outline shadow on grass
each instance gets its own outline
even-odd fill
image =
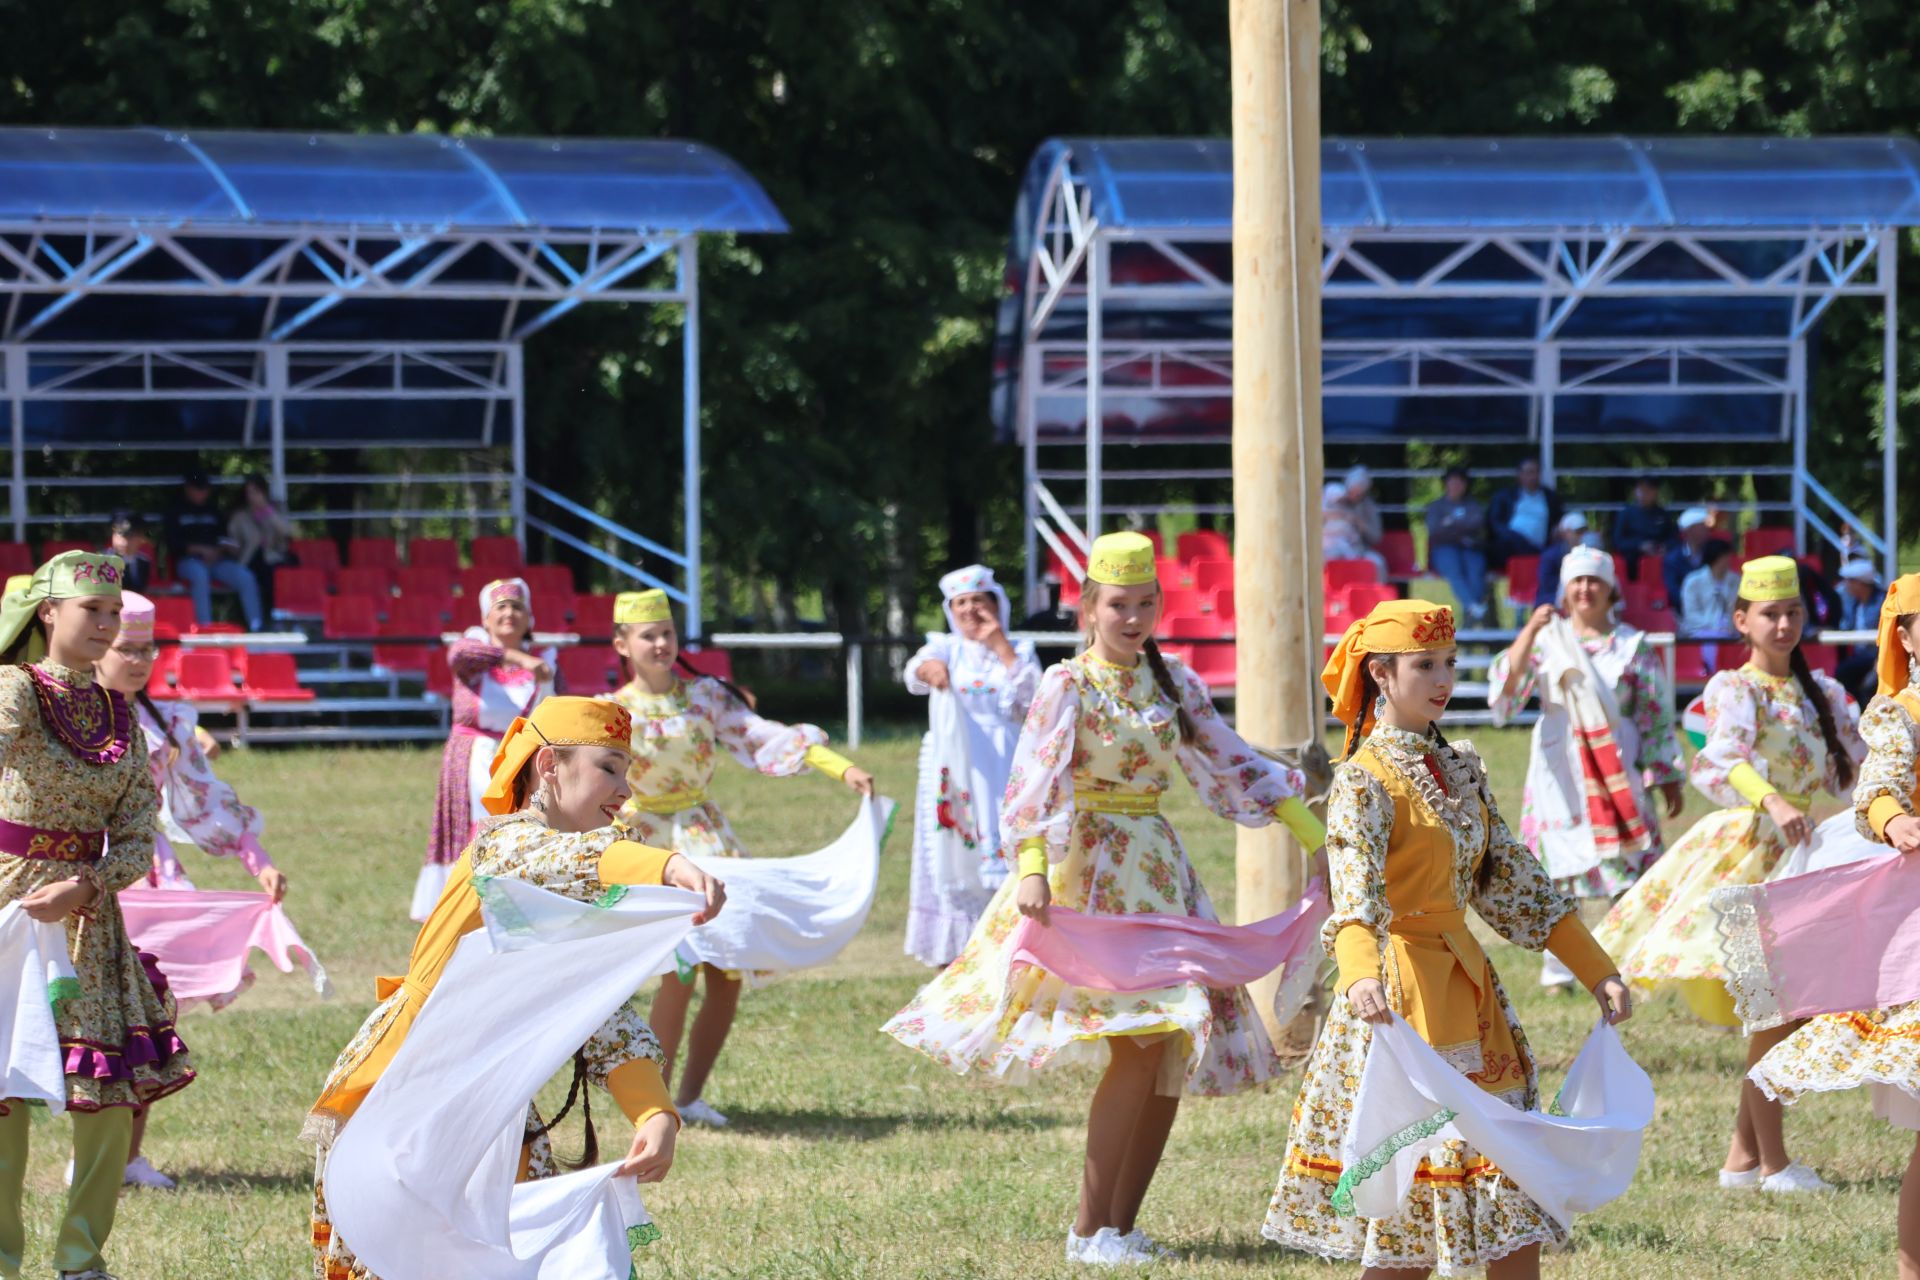
[[[943,1113],[879,1113],[849,1114],[819,1109],[776,1109],[756,1110],[728,1108],[729,1124],[725,1132],[762,1136],[804,1136],[812,1138],[869,1141],[903,1131],[1030,1132],[1060,1127],[1069,1122],[1061,1117],[1031,1112]]]
[[[1240,1241],[1214,1240],[1195,1242],[1165,1242],[1178,1259],[1236,1262],[1266,1266],[1282,1260],[1298,1260],[1321,1261],[1310,1254],[1288,1249],[1256,1237]]]
[[[210,1171],[186,1169],[168,1171],[182,1190],[212,1192],[257,1191],[311,1193],[312,1173],[273,1173],[238,1171]]]

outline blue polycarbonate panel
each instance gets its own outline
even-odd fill
[[[317,224],[388,232],[515,229],[640,232],[782,232],[787,226],[759,184],[726,156],[696,144],[670,140],[449,138],[432,135],[368,135],[126,129],[0,128],[0,221],[59,220],[97,223],[274,227]]]
[[[1712,227],[1832,228],[1920,224],[1920,144],[1902,138],[1679,138],[1561,137],[1522,138],[1326,139],[1322,148],[1322,223],[1329,229],[1498,228],[1589,229]],[[1091,194],[1093,214],[1106,227],[1140,230],[1230,229],[1232,199],[1232,149],[1228,139],[1054,139],[1036,152],[1024,191],[1036,196],[1062,156]]]

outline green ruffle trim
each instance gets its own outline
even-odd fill
[[[610,884],[599,896],[592,900],[591,905],[597,908],[606,909],[614,906],[624,899],[628,892],[628,886],[624,884]]]
[[[60,977],[47,984],[47,995],[56,1019],[62,1015],[67,1004],[81,995],[81,989],[77,977]]]
[[[634,1249],[648,1246],[658,1242],[662,1237],[662,1233],[657,1224],[649,1223],[629,1227],[627,1234],[629,1248]]]
[[[493,889],[494,876],[477,874],[471,877],[471,883],[485,910],[502,929],[511,934],[526,935],[535,932],[532,924],[504,892]]]
[[[1409,1125],[1391,1136],[1356,1164],[1343,1170],[1332,1197],[1332,1207],[1339,1216],[1354,1217],[1353,1189],[1386,1168],[1403,1149],[1432,1136],[1456,1118],[1453,1110],[1443,1110],[1425,1120]]]

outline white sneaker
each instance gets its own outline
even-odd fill
[[[162,1190],[171,1190],[176,1188],[177,1182],[156,1169],[143,1154],[130,1160],[126,1167],[123,1180],[123,1185],[133,1185]]]
[[[1110,1227],[1102,1227],[1091,1237],[1080,1237],[1069,1228],[1066,1253],[1070,1262],[1101,1266],[1138,1265],[1152,1260],[1149,1256],[1136,1252],[1116,1230]]]
[[[727,1117],[702,1099],[697,1099],[692,1102],[679,1107],[678,1111],[683,1122],[716,1129],[727,1127],[730,1122]]]
[[[1143,1256],[1148,1261],[1172,1260],[1178,1257],[1175,1251],[1158,1244],[1142,1230],[1136,1227],[1133,1231],[1120,1238],[1132,1251]]]
[[[73,1181],[75,1169],[74,1161],[71,1158],[66,1164],[63,1175],[63,1181],[65,1185],[71,1187]]]
[[[1719,1184],[1722,1189],[1737,1189],[1754,1190],[1760,1187],[1763,1177],[1761,1169],[1757,1166],[1751,1169],[1743,1171],[1733,1171],[1722,1168],[1719,1172]]]
[[[1781,1170],[1762,1179],[1760,1183],[1761,1190],[1771,1193],[1819,1193],[1834,1192],[1836,1188],[1824,1180],[1810,1167],[1798,1162],[1793,1162]]]

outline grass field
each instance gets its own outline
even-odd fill
[[[836,963],[750,994],[708,1096],[736,1120],[727,1132],[687,1131],[671,1179],[647,1197],[666,1239],[641,1257],[642,1277],[1066,1277],[1061,1245],[1074,1203],[1090,1077],[1064,1073],[1021,1091],[947,1074],[876,1032],[928,974],[901,954],[910,815],[902,808],[868,930]],[[268,818],[268,844],[293,881],[289,910],[330,968],[340,995],[322,1005],[301,977],[264,972],[258,986],[227,1012],[189,1014],[182,1027],[201,1073],[196,1085],[156,1109],[148,1150],[182,1185],[176,1193],[128,1190],[109,1254],[123,1280],[282,1280],[307,1274],[306,1226],[311,1155],[294,1137],[324,1072],[370,1006],[373,975],[401,971],[413,934],[404,912],[424,837],[438,754],[419,750],[260,751],[228,754],[219,767]],[[1556,1277],[1849,1277],[1892,1272],[1894,1194],[1911,1142],[1873,1119],[1862,1094],[1815,1097],[1788,1113],[1792,1148],[1843,1187],[1836,1197],[1783,1199],[1720,1192],[1714,1183],[1734,1099],[1741,1043],[1693,1024],[1671,1006],[1653,1006],[1625,1028],[1627,1045],[1654,1076],[1661,1103],[1632,1193],[1579,1225],[1575,1250],[1546,1264]],[[1293,1087],[1286,1082],[1266,1093],[1185,1106],[1141,1225],[1188,1258],[1155,1272],[1197,1277],[1323,1277],[1355,1273],[1265,1246],[1257,1234],[1281,1154]],[[726,765],[714,789],[749,845],[768,856],[817,848],[851,817],[847,793],[819,778],[767,781]],[[1566,1067],[1593,1014],[1589,1000],[1539,994],[1531,959],[1504,945],[1492,949],[1551,1077]],[[29,1274],[44,1274],[68,1134],[64,1121],[37,1125],[29,1192]],[[1232,834],[1182,787],[1170,810],[1223,912],[1232,898]],[[911,803],[915,744],[902,736],[858,752],[889,794]],[[1499,794],[1517,809],[1525,736],[1481,731]],[[189,854],[189,871],[205,887],[242,887],[234,868]]]

